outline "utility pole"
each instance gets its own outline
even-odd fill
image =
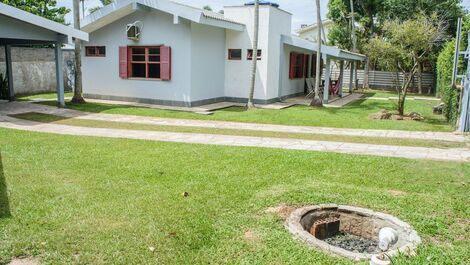
[[[311,103],[309,104],[312,106],[316,106],[321,107],[323,106],[322,99],[321,100],[319,96],[321,77],[321,56],[322,34],[322,26],[320,4],[320,0],[316,0],[316,5],[317,27],[317,38],[316,61],[316,73],[315,80],[314,97]],[[328,88],[327,90],[326,88],[324,93],[328,93]]]
[[[82,83],[81,60],[81,41],[77,38],[75,38],[75,43],[74,41],[75,47],[75,83],[74,94],[72,99],[72,103],[86,103],[82,96]],[[80,30],[80,17],[79,0],[73,0],[73,10],[74,28]]]
[[[357,53],[357,41],[355,29],[355,18],[354,5],[353,0],[350,0],[351,12],[351,34],[352,38],[353,52]],[[354,89],[358,88],[357,87],[356,83],[357,77],[357,62],[353,61],[352,66],[354,69],[353,74],[354,72]],[[353,78],[352,76],[349,78]]]
[[[259,0],[255,0],[254,3],[254,25],[252,57],[252,65],[250,79],[250,84],[248,100],[247,104],[247,108],[250,109],[255,108],[253,100],[256,81],[257,61],[258,55],[257,57],[258,51],[258,46],[259,24]]]

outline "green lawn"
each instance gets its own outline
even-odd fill
[[[251,136],[260,137],[266,137],[283,138],[328,141],[355,143],[362,143],[407,146],[431,147],[440,148],[457,148],[470,147],[470,143],[415,139],[398,138],[376,137],[351,136],[341,135],[314,134],[306,133],[293,133],[249,130],[231,129],[225,129],[198,127],[172,126],[143,124],[120,122],[114,122],[97,120],[68,118],[61,116],[31,112],[12,115],[9,115],[16,118],[39,122],[84,127],[135,130],[162,131],[169,132],[196,133],[226,135]]]
[[[326,203],[350,204],[392,214],[410,223],[422,237],[423,243],[414,258],[399,257],[393,264],[467,264],[470,259],[470,188],[470,164],[411,160],[402,159],[287,150],[181,144],[134,140],[55,135],[0,129],[0,265],[17,256],[35,256],[46,264],[355,264],[348,260],[330,256],[308,248],[293,239],[283,226],[281,218],[273,214],[265,213],[265,209],[283,203],[294,205]],[[180,196],[185,191],[190,193],[189,197]]]
[[[26,94],[24,94],[16,95],[16,100],[21,101],[27,101],[41,99],[46,99],[50,100],[53,99],[57,99],[57,95],[56,93],[44,92],[45,93]],[[73,96],[73,92],[65,92],[64,96],[67,98],[67,97],[71,97]]]
[[[116,114],[122,114],[157,117],[232,121],[243,122],[315,126],[345,128],[382,129],[410,130],[421,131],[452,131],[452,129],[446,122],[442,115],[434,115],[432,112],[432,107],[437,105],[436,101],[407,101],[406,106],[406,111],[409,112],[413,111],[421,113],[425,117],[424,121],[369,120],[368,115],[379,111],[382,109],[395,110],[395,101],[371,100],[360,100],[342,108],[314,108],[306,106],[297,106],[282,110],[262,109],[257,109],[250,111],[245,111],[240,107],[233,107],[217,111],[212,115],[202,115],[188,112],[164,110],[140,107],[94,103],[90,103],[79,105],[67,102],[67,107],[77,110],[83,111]],[[45,102],[41,104],[55,105],[55,102]]]

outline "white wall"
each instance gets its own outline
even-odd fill
[[[106,46],[106,57],[85,57],[82,51],[83,68],[83,90],[85,94],[109,95],[123,97],[165,100],[190,102],[191,68],[191,28],[189,22],[180,18],[180,24],[173,24],[173,16],[159,11],[138,11],[90,34],[90,42],[83,44],[87,46]],[[119,78],[119,47],[127,45],[164,45],[172,47],[172,77],[170,81],[125,79]],[[128,40],[125,29],[127,24],[132,23],[139,20],[145,25],[139,41]]]
[[[314,28],[312,28],[304,32],[299,33],[299,37],[305,39],[315,42],[316,42],[317,38],[318,28],[316,27]],[[324,33],[325,31],[326,40],[328,43],[328,35],[330,30],[333,25],[333,23],[331,22],[329,22],[323,25],[323,27]],[[322,37],[323,39],[323,34]]]
[[[261,4],[260,9],[260,19],[258,48],[262,50],[262,59],[258,61],[257,68],[257,76],[254,99],[262,100],[271,100],[279,97],[281,49],[281,35],[291,35],[291,14],[278,8]],[[244,98],[248,97],[249,79],[251,71],[251,61],[246,59],[248,49],[251,49],[254,29],[253,24],[254,6],[236,6],[234,7],[225,7],[224,13],[226,18],[235,20],[246,25],[246,30],[242,32],[227,31],[226,50],[225,58],[228,57],[228,49],[242,49],[242,60],[227,60],[225,72],[226,79],[225,84],[225,92],[228,97]]]
[[[225,67],[225,29],[208,26],[195,23],[191,23],[191,92],[190,96],[192,101],[224,97]]]
[[[298,48],[288,45],[283,45],[283,55],[281,61],[281,77],[280,75],[281,81],[281,89],[280,91],[281,97],[304,92],[305,84],[305,78],[289,79],[290,55],[291,52],[295,52],[299,53],[310,54],[309,71],[311,66],[311,60],[312,54],[307,50],[302,49]]]

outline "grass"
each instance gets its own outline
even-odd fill
[[[355,205],[392,214],[408,222],[418,231],[423,241],[414,258],[397,257],[393,264],[468,264],[470,257],[470,207],[470,164],[411,160],[404,159],[272,149],[195,145],[135,140],[56,135],[0,129],[0,204],[2,208],[0,219],[0,263],[6,263],[14,256],[36,256],[45,264],[358,264],[348,260],[331,256],[308,248],[292,238],[277,215],[265,213],[265,209],[283,203],[294,205],[333,203]],[[180,196],[184,191],[189,192],[189,197]]]
[[[102,121],[98,120],[69,118],[48,114],[31,112],[12,115],[11,116],[16,118],[45,123],[51,123],[65,125],[96,128],[105,128],[120,129],[137,130],[160,131],[171,132],[194,133],[249,136],[300,139],[311,140],[344,142],[361,143],[376,144],[425,147],[446,148],[460,148],[466,146],[466,144],[457,142],[411,139],[392,138],[380,137],[347,136],[339,135],[314,134],[304,133],[297,133],[275,132],[247,130],[225,129],[197,127],[172,126],[143,124],[120,122]]]
[[[44,92],[44,93],[24,94],[15,95],[17,101],[28,101],[40,99],[45,99],[50,100],[57,99],[57,93]],[[71,97],[73,96],[73,92],[65,92],[64,97]]]
[[[406,101],[406,112],[416,111],[425,117],[425,121],[405,121],[383,120],[372,120],[368,119],[368,115],[377,112],[382,109],[395,110],[395,101],[371,100],[359,100],[348,105],[342,108],[314,108],[306,106],[297,106],[282,110],[262,109],[257,109],[250,111],[245,111],[240,107],[233,107],[224,109],[217,111],[212,115],[203,115],[187,112],[156,109],[141,107],[108,104],[94,103],[79,104],[67,103],[67,107],[76,110],[99,113],[122,114],[156,117],[213,120],[259,123],[274,124],[314,126],[344,128],[379,129],[388,129],[418,131],[446,131],[448,132],[453,130],[447,123],[442,115],[433,115],[432,108],[437,102],[424,100],[418,101]],[[55,102],[43,102],[42,104],[55,105]]]

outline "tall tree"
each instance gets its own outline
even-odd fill
[[[404,115],[405,102],[408,90],[414,77],[417,72],[419,60],[432,52],[434,47],[441,44],[445,40],[447,27],[444,21],[437,19],[437,16],[429,17],[423,15],[415,19],[412,19],[401,22],[397,20],[386,22],[383,28],[383,36],[372,38],[366,46],[365,44],[365,49],[371,60],[373,60],[386,70],[396,72],[398,97],[397,110],[400,115]],[[404,80],[400,84],[399,77],[400,72]]]
[[[75,85],[74,94],[72,100],[73,103],[85,103],[82,94],[82,83],[81,60],[81,41],[76,37],[75,42]],[[80,29],[80,21],[79,0],[73,0],[73,9],[74,29]]]
[[[65,24],[65,20],[64,18],[66,14],[70,12],[70,9],[63,7],[57,7],[57,0],[0,0],[0,2],[7,4],[26,11],[36,15],[38,15],[46,18],[60,23]]]
[[[319,96],[320,87],[321,75],[321,41],[322,24],[321,17],[321,11],[320,0],[316,0],[316,5],[317,29],[317,36],[316,63],[316,71],[315,80],[314,97],[310,105],[313,106],[323,106],[322,100]],[[325,93],[329,93],[327,89],[325,89]]]
[[[255,0],[254,3],[254,29],[253,36],[252,59],[252,67],[250,76],[249,91],[247,106],[248,110],[249,109],[255,108],[253,100],[256,81],[257,62],[258,46],[259,24],[259,0]]]

